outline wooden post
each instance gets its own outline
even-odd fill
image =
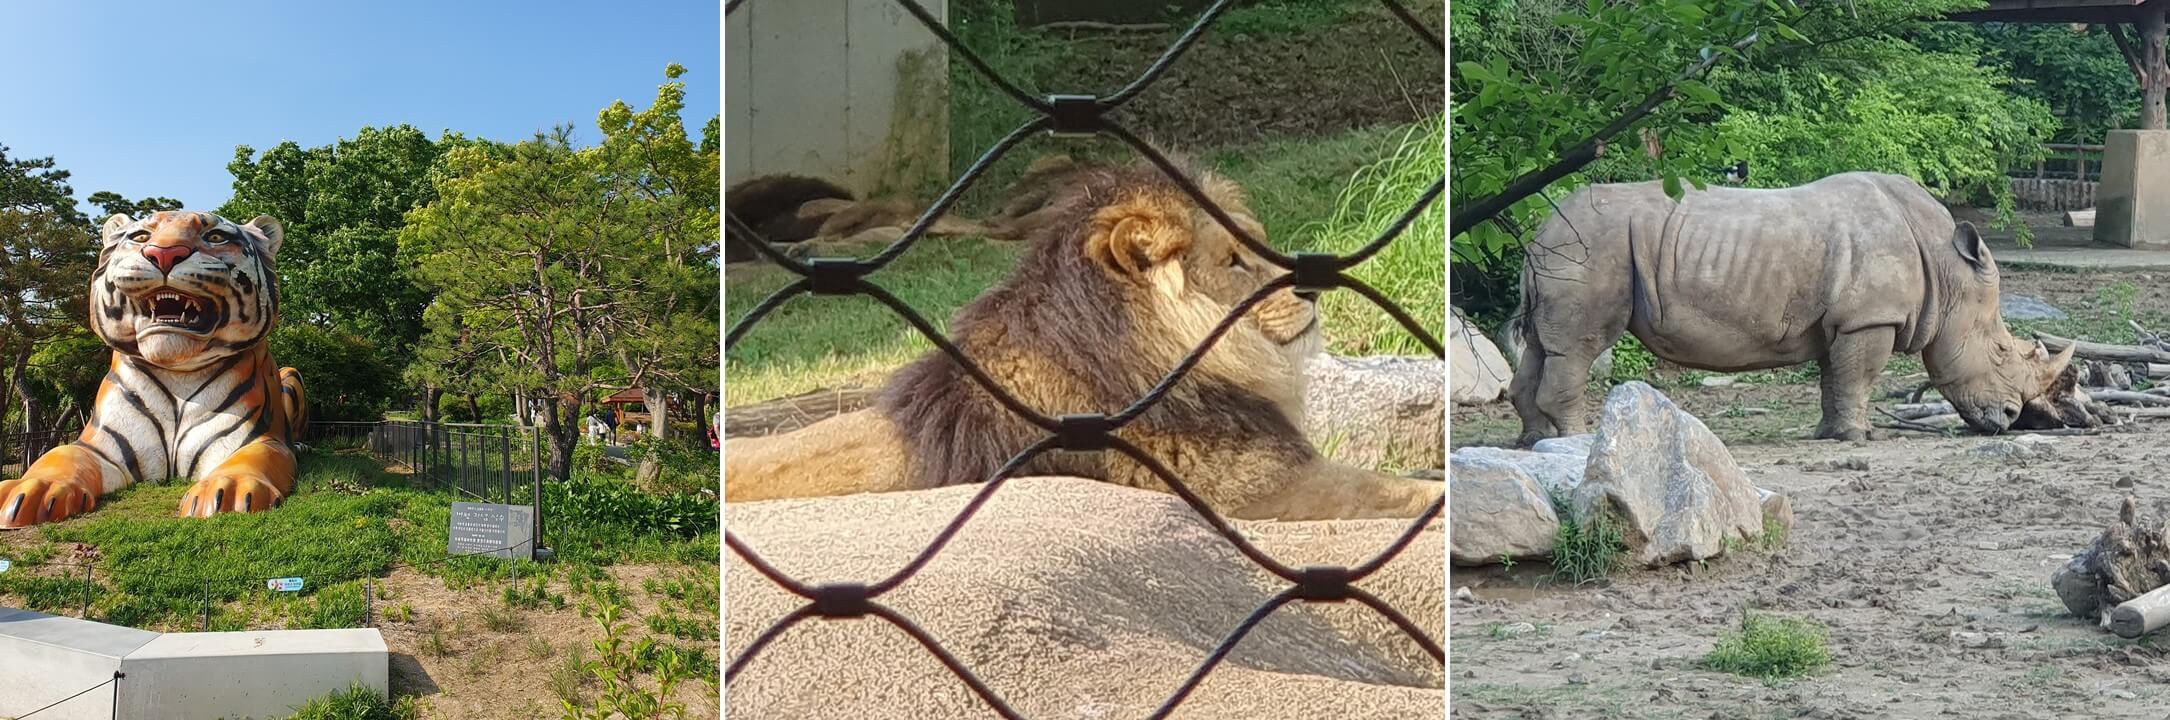
[[[2166,13],[2170,10],[2157,3],[2142,7],[2137,25],[2141,45],[2142,97],[2140,112],[2140,130],[2157,130],[2170,129],[2170,122],[2166,122],[2165,94],[2166,87],[2170,87],[2170,67],[2166,67],[2165,48]]]
[[[2108,614],[2106,624],[2109,630],[2120,637],[2128,639],[2136,638],[2170,625],[2170,584],[2155,589],[2118,605]]]

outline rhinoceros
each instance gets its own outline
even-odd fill
[[[1526,248],[1519,330],[1524,346],[1509,393],[1523,424],[1522,443],[1585,431],[1584,389],[1592,360],[1630,331],[1655,355],[1685,367],[1726,372],[1766,369],[1817,361],[1821,369],[1822,415],[1815,437],[1848,440],[1868,438],[1867,403],[1875,380],[1894,351],[1921,355],[1932,382],[1971,428],[1991,435],[2006,430],[2029,404],[2038,404],[2071,359],[2073,346],[2058,354],[2010,335],[1999,314],[1999,271],[1981,234],[1971,223],[1957,221],[1927,190],[1904,176],[1852,171],[1791,188],[1687,190],[1677,203],[1656,182],[1590,185],[1568,195]]]

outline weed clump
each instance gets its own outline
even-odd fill
[[[1559,493],[1553,493],[1551,498],[1559,523],[1551,558],[1553,580],[1579,584],[1606,578],[1624,565],[1627,546],[1624,534],[1614,516],[1602,511],[1585,515],[1575,509],[1571,501]]]
[[[1807,675],[1828,665],[1831,659],[1823,627],[1809,620],[1771,617],[1747,613],[1742,616],[1740,631],[1723,636],[1714,650],[1703,658],[1703,665],[1714,670],[1769,680],[1792,678]]]

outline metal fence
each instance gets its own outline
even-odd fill
[[[361,438],[371,453],[411,468],[415,477],[479,502],[522,504],[531,502],[540,508],[542,469],[541,447],[536,430],[504,425],[388,421],[374,424]],[[325,431],[334,438],[354,435],[354,431],[333,427]]]
[[[20,464],[16,472],[26,470],[35,460],[46,452],[60,445],[70,442],[81,434],[81,427],[31,432],[23,432],[0,434],[0,466],[17,464],[18,459]]]
[[[1035,456],[1057,450],[1121,452],[1153,473],[1244,556],[1289,583],[1234,628],[1149,718],[1163,718],[1172,713],[1249,632],[1273,612],[1293,602],[1357,602],[1370,607],[1402,630],[1443,666],[1441,645],[1392,606],[1356,585],[1398,555],[1443,510],[1444,498],[1435,502],[1382,552],[1359,566],[1291,568],[1254,547],[1155,458],[1113,434],[1160,400],[1240,318],[1269,295],[1284,288],[1318,292],[1339,288],[1358,293],[1383,309],[1437,356],[1444,356],[1442,344],[1396,304],[1345,271],[1374,256],[1439,199],[1445,185],[1443,174],[1379,237],[1350,254],[1279,253],[1246,233],[1162,153],[1107,116],[1160,78],[1231,6],[1234,0],[1218,0],[1134,81],[1107,97],[1063,94],[1034,97],[1002,77],[913,0],[895,0],[960,59],[1036,116],[993,145],[955,181],[903,236],[873,257],[792,259],[763,242],[748,243],[761,255],[800,278],[773,293],[733,323],[726,335],[726,352],[781,303],[799,295],[865,295],[889,307],[967,371],[974,381],[1012,411],[1048,433],[1020,451],[988,480],[961,513],[911,562],[879,583],[809,584],[781,573],[726,527],[725,540],[732,552],[778,586],[807,602],[764,631],[731,660],[725,674],[726,685],[783,632],[802,621],[877,617],[905,631],[1000,716],[1017,720],[1021,715],[907,616],[879,601],[923,568],[1004,482]],[[1242,243],[1288,273],[1239,303],[1211,334],[1149,392],[1120,413],[1048,417],[1030,410],[993,381],[928,321],[887,290],[865,279],[912,247],[950,206],[1004,154],[1030,137],[1043,133],[1067,136],[1101,135],[1117,139],[1166,173],[1195,202]],[[1379,2],[1444,59],[1443,39],[1394,0]],[[759,239],[753,229],[732,216],[731,229]],[[729,0],[725,14],[737,11],[747,0]]]

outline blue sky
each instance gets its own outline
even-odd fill
[[[0,49],[0,142],[16,158],[51,156],[68,171],[79,201],[100,190],[181,199],[189,208],[212,209],[231,196],[231,178],[225,168],[238,144],[263,149],[289,139],[310,147],[353,135],[361,126],[412,124],[434,137],[445,128],[492,139],[518,140],[559,124],[571,124],[582,144],[596,141],[595,114],[614,99],[646,107],[669,61],[687,66],[687,128],[693,134],[720,109],[719,34],[720,0],[602,3],[476,1],[286,2],[107,0],[0,2],[0,27],[9,29]]]

